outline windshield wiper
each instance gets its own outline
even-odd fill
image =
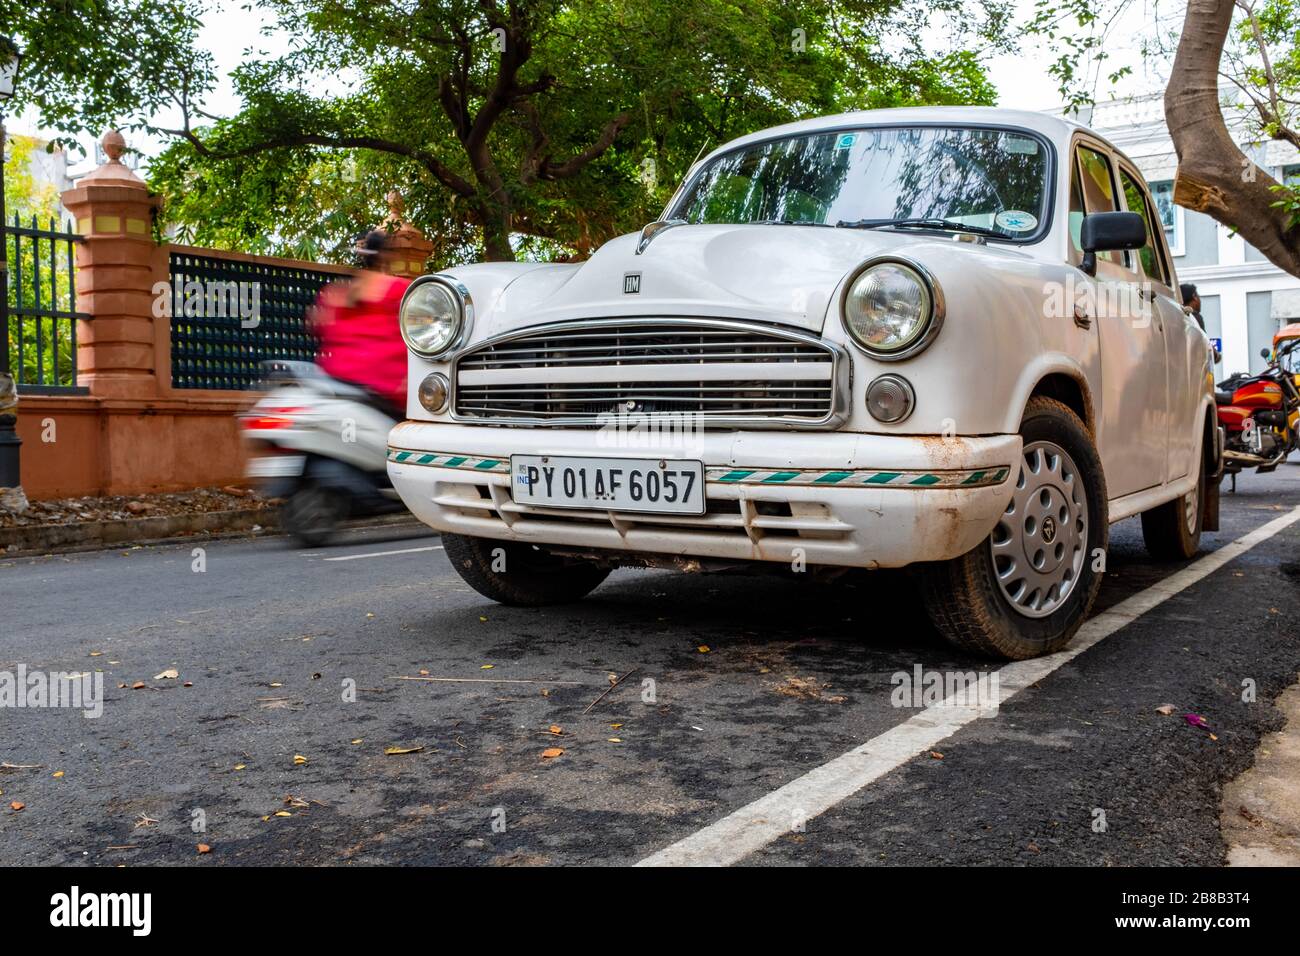
[[[815,226],[829,226],[829,223],[807,220],[775,219],[763,219],[750,222],[746,224],[773,225]]]
[[[992,228],[959,222],[954,220],[937,217],[925,218],[867,219],[852,221],[840,220],[836,225],[841,228],[858,228],[867,229],[888,227],[893,228],[926,228],[965,232],[1005,239],[1009,237],[1006,234]]]

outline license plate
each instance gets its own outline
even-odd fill
[[[643,512],[700,515],[705,512],[703,462],[666,459],[598,458],[518,455],[511,457],[513,499],[518,503],[554,507],[581,508],[626,512]]]
[[[305,463],[305,455],[276,455],[253,458],[249,460],[246,469],[246,477],[255,478],[268,478],[294,476],[302,475]]]

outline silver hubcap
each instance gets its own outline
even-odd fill
[[[1014,610],[1027,617],[1040,618],[1055,612],[1070,595],[1082,574],[1088,536],[1088,513],[1085,487],[1072,459],[1065,450],[1051,442],[1034,442],[1024,447],[1023,460],[1014,494],[990,539],[994,571],[1001,591]]]

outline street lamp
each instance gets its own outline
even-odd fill
[[[18,398],[10,361],[7,252],[7,238],[5,234],[4,173],[4,150],[6,139],[3,110],[13,95],[22,56],[16,44],[7,37],[0,36],[0,505],[25,510],[25,497],[21,492],[20,469],[20,440],[16,432]]]

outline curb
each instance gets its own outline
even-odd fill
[[[85,522],[0,528],[0,560],[54,553],[94,550],[124,545],[174,544],[181,535],[190,540],[209,540],[246,535],[251,532],[259,536],[279,534],[279,517],[276,508],[248,509]],[[420,523],[413,516],[404,513],[380,516],[343,523],[343,530]]]

